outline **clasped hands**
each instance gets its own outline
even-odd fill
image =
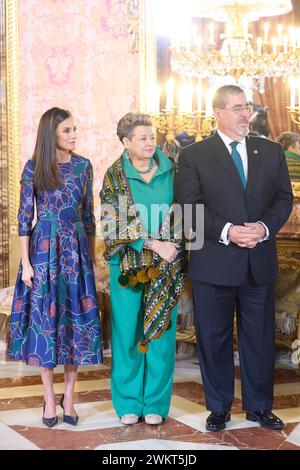
[[[266,235],[266,230],[263,224],[257,222],[255,223],[244,223],[244,225],[232,225],[229,229],[228,234],[228,238],[230,242],[234,243],[240,247],[247,248],[254,248],[260,240],[264,239]]]

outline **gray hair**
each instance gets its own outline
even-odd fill
[[[154,126],[150,115],[142,113],[137,113],[129,112],[120,119],[117,125],[117,134],[121,142],[123,143],[123,139],[126,137],[131,140],[135,127],[140,126]]]
[[[229,94],[237,94],[244,93],[243,89],[236,85],[225,85],[217,89],[213,97],[212,104],[213,108],[218,107],[216,108],[224,109],[228,101],[227,99]]]
[[[290,146],[295,147],[296,143],[300,141],[300,137],[299,134],[293,132],[285,131],[286,132],[282,132],[276,139],[276,141],[280,143],[282,146],[284,150],[288,150],[288,149]]]

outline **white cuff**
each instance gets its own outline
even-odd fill
[[[219,242],[225,244],[225,245],[229,245],[230,244],[230,240],[228,238],[228,234],[229,228],[234,224],[227,222],[229,223],[226,223],[221,233],[220,237]]]
[[[261,221],[257,221],[257,223],[259,223],[263,225],[266,231],[266,234],[264,238],[260,240],[259,239],[259,243],[264,242],[262,241],[267,241],[269,238],[269,230],[267,226]]]

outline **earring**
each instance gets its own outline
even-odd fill
[[[128,149],[125,149],[125,159],[128,160],[130,159],[130,157]]]

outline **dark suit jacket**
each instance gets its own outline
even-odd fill
[[[212,137],[193,144],[183,149],[179,158],[179,170],[175,185],[176,200],[181,204],[204,204],[204,244],[202,249],[190,252],[189,275],[195,280],[213,284],[227,286],[240,285],[246,278],[249,267],[254,279],[258,284],[271,282],[276,278],[278,270],[276,250],[276,234],[288,218],[292,208],[293,197],[289,175],[282,147],[277,143],[264,138],[254,137],[246,138],[248,161],[248,174],[246,191],[244,190],[234,162],[220,136],[216,133]],[[229,222],[235,225],[242,225],[246,222],[256,222],[261,220],[268,228],[270,232],[269,240],[258,244],[254,249],[241,248],[232,243],[226,246],[218,241],[225,224]]]

